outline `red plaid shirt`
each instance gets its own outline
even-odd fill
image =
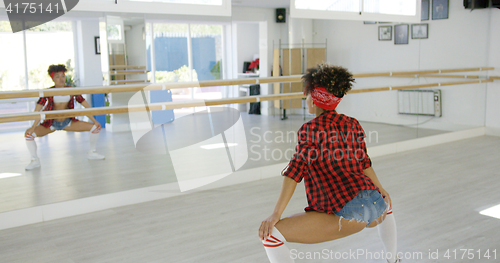
[[[54,105],[53,96],[49,96],[51,97],[41,97],[37,102],[37,104],[44,105],[46,106],[41,110],[46,111],[50,111],[54,109]],[[70,99],[67,106],[67,109],[74,109],[74,102],[75,98],[79,103],[81,103],[86,100],[80,95],[71,95]],[[48,119],[43,122],[40,125],[44,127],[48,128],[52,125],[54,120],[52,119]],[[71,121],[78,121],[77,119],[73,117]],[[49,88],[55,88],[53,87],[55,86],[51,87]]]
[[[328,111],[301,126],[298,132],[298,143],[296,151],[287,167],[281,174],[300,182],[304,177],[308,204],[304,211],[317,211],[331,214],[341,210],[344,205],[357,195],[360,190],[378,189],[369,177],[365,175],[363,171],[371,166],[371,161],[366,152],[365,133],[357,120],[333,111]]]

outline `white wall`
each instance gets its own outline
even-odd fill
[[[78,78],[80,82],[80,86],[98,86],[102,85],[101,55],[95,54],[95,46],[94,37],[99,36],[99,18],[80,20],[76,22],[76,38],[78,42],[78,48],[76,53],[78,66]]]
[[[234,23],[233,25],[236,29],[236,52],[237,60],[236,58],[237,73],[243,73],[243,64],[245,61],[252,62],[255,54],[259,55],[259,23],[257,22],[252,23],[248,22],[244,22],[240,23]]]
[[[450,8],[449,19],[422,21],[429,24],[429,38],[418,40],[409,38],[409,45],[394,45],[394,41],[378,41],[378,25],[364,24],[360,21],[339,21],[315,20],[313,24],[314,30],[314,41],[319,42],[328,39],[327,58],[330,63],[345,66],[353,73],[370,72],[382,72],[411,70],[483,67],[488,65],[488,45],[490,36],[489,23],[489,9],[472,11],[463,9],[462,1],[450,1]],[[443,117],[434,119],[419,127],[426,127],[447,130],[453,130],[465,128],[472,126],[485,126],[485,116],[486,84],[445,87],[441,87],[443,99]],[[414,124],[429,119],[428,117],[405,116],[397,114],[397,91],[356,94],[348,95],[339,106],[339,111],[354,116],[363,121],[383,122],[397,124]],[[453,81],[445,79],[405,79],[371,78],[369,79],[358,79],[355,88],[386,86]],[[476,75],[481,73],[472,72],[467,74]]]
[[[488,134],[500,135],[500,80],[497,80],[493,83],[489,83],[487,86],[486,117],[486,125]],[[489,66],[495,67],[495,70],[488,73],[491,75],[500,76],[500,35],[498,31],[500,24],[500,9],[494,8],[496,9],[490,9],[491,20],[490,21],[490,37],[488,58],[489,62]]]
[[[301,44],[303,40],[305,43],[313,43],[313,20],[311,19],[289,18],[289,43],[294,44]],[[300,47],[298,46],[293,46],[292,48]]]

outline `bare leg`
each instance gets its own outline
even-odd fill
[[[366,227],[366,222],[358,222],[354,220],[342,219],[338,216],[333,214],[329,214],[312,211],[294,215],[290,217],[281,220],[274,226],[282,233],[286,240],[290,242],[307,243],[317,243],[339,239],[351,235],[360,231]],[[342,227],[338,227],[340,223]]]
[[[82,132],[86,131],[90,131],[94,125],[93,123],[81,121],[73,121],[69,127],[65,127],[63,130],[67,131]]]
[[[338,215],[329,214],[311,211],[294,215],[283,219],[277,222],[272,231],[270,236],[263,240],[263,244],[269,259],[271,263],[291,263],[295,261],[290,256],[290,251],[284,243],[285,241],[303,243],[318,243],[338,239],[358,232],[366,227],[366,222],[358,222],[354,220],[341,219]]]

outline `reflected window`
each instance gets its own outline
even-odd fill
[[[165,3],[184,4],[188,4],[207,5],[222,5],[222,0],[131,0],[129,1],[144,2],[154,2]]]
[[[344,0],[339,0],[335,1],[327,0],[318,0],[314,1],[306,0],[295,0],[295,5],[296,9],[316,10],[331,11],[360,12],[360,1]]]
[[[416,14],[416,1],[394,0],[375,0],[377,1],[369,0],[364,0],[363,2],[364,12],[369,13],[387,14],[396,15],[407,15],[412,16]]]
[[[74,54],[74,47],[72,27],[71,22],[49,22],[29,29],[25,31],[26,39],[26,45],[27,65],[25,65],[24,52],[23,34],[12,34],[11,28],[8,21],[0,21],[0,91],[10,91],[30,89],[40,89],[47,88],[53,85],[52,80],[47,72],[49,64],[66,64],[69,70],[67,73],[67,85],[74,85],[75,80],[73,68]],[[27,98],[23,99],[15,99],[2,101],[0,104],[0,114],[15,113],[23,113],[32,111],[37,98]],[[28,127],[31,123],[27,122],[12,122],[0,124],[0,130],[4,131],[11,130],[17,130]],[[26,77],[26,67],[28,75]]]
[[[155,61],[155,66],[156,70],[155,75],[156,82],[183,82],[196,81],[197,77],[196,72],[192,72],[192,80],[189,72],[188,37],[188,24],[159,23],[155,23],[153,26],[153,34]],[[150,62],[150,51],[151,45],[148,48],[148,65]],[[181,93],[189,93],[187,89]]]
[[[0,91],[9,91],[22,90],[26,89],[24,54],[23,45],[24,47],[23,38],[23,34],[13,34],[11,28],[9,21],[0,21]]]
[[[26,41],[28,68],[28,85],[29,89],[43,89],[53,86],[53,82],[47,72],[48,68],[51,64],[65,64],[68,70],[66,73],[66,84],[69,86],[76,86],[76,81],[74,75],[74,40],[71,22],[49,22],[30,29],[26,31]]]
[[[400,0],[363,0],[363,6],[360,5],[360,1],[344,0],[338,0],[334,1],[328,0],[319,0],[315,1],[305,0],[295,0],[295,9],[328,11],[349,12],[361,12],[382,14],[401,15],[407,15],[411,16],[416,14],[416,1]]]
[[[190,27],[192,46],[193,68],[197,74],[197,80],[202,81],[209,80],[222,79],[222,25],[191,24]],[[194,96],[195,99],[222,99],[221,87],[205,87],[203,88],[196,88]]]
[[[122,40],[122,33],[121,35],[122,30],[121,25],[109,25],[108,24],[107,29],[108,40]]]

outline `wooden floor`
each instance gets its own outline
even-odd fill
[[[274,207],[282,179],[278,177],[211,190],[140,204],[0,231],[0,262],[79,262],[173,262],[177,263],[205,262],[268,262],[264,250],[257,236],[257,228],[262,220],[268,216]],[[398,226],[399,250],[412,258],[402,262],[500,262],[500,219],[484,216],[478,211],[500,204],[500,137],[484,136],[383,157],[373,158],[373,166],[384,186],[391,194]],[[368,229],[341,240],[312,245],[288,244],[289,248],[302,252],[345,252],[362,250],[371,253],[379,252],[383,249],[375,229]],[[302,184],[300,184],[284,215],[301,212],[306,203]],[[361,256],[357,259],[337,260],[295,260],[299,262],[386,262]],[[481,250],[481,257],[488,248],[492,257],[496,248],[496,259],[478,259],[477,250]],[[474,249],[474,259],[462,259],[461,249]],[[429,252],[438,251],[439,259],[429,259]],[[446,250],[450,250],[450,259],[444,258]]]
[[[0,212],[9,211],[118,192],[176,182],[176,177],[169,154],[153,154],[141,152],[136,149],[130,132],[111,133],[102,131],[100,135],[97,150],[106,156],[106,160],[87,160],[86,155],[88,148],[88,133],[73,133],[61,131],[36,139],[42,168],[26,172],[24,168],[29,162],[29,154],[23,138],[23,132],[0,133],[0,173],[16,173],[20,176],[0,179]],[[248,160],[240,170],[288,162],[286,156],[271,156],[269,149],[277,149],[281,152],[289,150],[292,154],[296,144],[296,132],[304,122],[303,116],[293,115],[283,122],[279,117],[242,114],[241,115],[246,130],[247,144],[249,149]],[[368,147],[444,133],[444,131],[371,123],[361,123],[369,136]],[[197,123],[187,124],[186,130],[198,130]],[[268,150],[267,158],[263,155],[265,146]],[[203,164],[203,160],[197,160],[198,164]]]

